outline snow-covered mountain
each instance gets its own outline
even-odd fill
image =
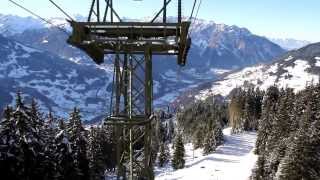
[[[16,91],[21,91],[26,95],[28,100],[33,96],[39,103],[42,110],[46,111],[50,109],[56,114],[65,118],[75,105],[81,109],[86,120],[93,118],[98,114],[103,114],[105,111],[107,100],[110,96],[106,86],[112,81],[111,73],[114,71],[107,69],[101,69],[93,65],[80,65],[47,52],[34,49],[21,44],[13,40],[0,36],[0,95],[1,99],[0,104],[0,109],[3,109],[6,104],[13,104]]]
[[[51,23],[49,24],[43,21],[29,16],[27,17],[23,17],[15,15],[8,15],[0,14],[0,33],[4,36],[11,36],[22,33],[26,30],[31,30],[29,29],[37,30],[45,28],[50,28],[55,27],[66,28],[67,30],[71,30],[71,29],[68,22],[67,22],[65,18],[61,17],[54,17],[46,20]],[[74,15],[74,19],[81,21],[84,21],[86,18],[80,15]]]
[[[247,29],[201,20],[196,20],[192,28],[193,44],[190,51],[186,67],[180,68],[176,63],[176,59],[173,57],[154,56],[154,81],[155,105],[159,106],[165,105],[183,92],[205,82],[212,81],[222,74],[239,67],[243,67],[262,62],[266,62],[284,53],[284,50],[277,45],[264,38],[252,34]],[[66,104],[64,99],[54,97],[54,95],[46,97],[54,106],[58,111],[58,107],[65,115],[72,106],[76,105],[86,107],[86,98],[95,98],[98,96],[89,93],[91,89],[104,91],[106,95],[101,95],[95,105],[89,107],[101,109],[102,112],[94,115],[100,115],[104,114],[103,108],[108,99],[110,92],[110,69],[112,69],[112,60],[108,56],[102,66],[96,66],[93,62],[86,54],[75,48],[68,45],[66,42],[68,35],[57,28],[46,24],[36,19],[5,15],[0,15],[1,33],[7,38],[1,38],[12,43],[19,43],[38,50],[41,55],[38,59],[31,53],[30,57],[25,60],[25,66],[35,66],[39,59],[44,59],[42,63],[49,61],[47,56],[53,57],[59,59],[61,64],[57,68],[49,63],[40,70],[52,69],[52,75],[49,71],[47,75],[52,82],[48,83],[42,83],[42,88],[47,88],[47,91],[57,91],[58,94],[64,94],[63,90],[51,89],[54,83],[59,80],[52,78],[60,67],[67,68],[69,63],[80,69],[76,74],[80,79],[84,79],[87,75],[86,71],[90,71],[90,77],[100,78],[98,83],[94,83],[90,88],[86,87],[82,92],[87,95],[81,96],[78,92],[79,98],[70,98],[73,103]],[[42,78],[37,71],[28,71],[28,81],[22,78],[15,78],[11,77],[11,80],[16,82],[19,86],[8,84],[6,91],[9,96],[6,101],[1,102],[3,105],[12,101],[12,97],[20,85],[28,84],[31,79],[35,81],[42,81],[46,82],[45,78]],[[9,69],[4,62],[11,62],[12,58],[8,55],[20,50],[15,48],[9,49],[2,48],[4,52],[0,53],[3,57],[0,66],[4,70],[1,75]],[[54,24],[68,29],[68,26],[63,18],[52,18],[50,21]],[[87,82],[83,81],[75,82],[70,79],[71,83],[62,83],[63,85],[72,84],[72,88]],[[27,94],[44,97],[46,93],[36,94],[27,92]],[[73,70],[69,69],[60,74],[67,75]],[[77,19],[83,19],[82,15],[77,17]],[[2,78],[7,81],[9,77]],[[36,91],[39,87],[32,88]],[[0,46],[6,47],[5,43]],[[109,87],[106,93],[105,88]],[[49,103],[46,107],[51,107]],[[34,62],[30,59],[36,59]],[[23,26],[27,24],[31,26]]]
[[[267,62],[285,52],[282,48],[263,37],[257,36],[253,34],[245,28],[240,28],[236,26],[230,26],[223,24],[218,24],[212,21],[208,21],[199,19],[192,22],[191,33],[193,40],[193,45],[192,47],[194,50],[190,56],[194,57],[189,64],[192,66],[196,65],[202,68],[198,71],[203,73],[203,67],[206,67],[206,72],[211,68],[233,69],[244,67],[261,62]],[[14,34],[13,38],[28,45],[57,54],[64,57],[77,59],[73,51],[77,51],[67,47],[68,46],[65,42],[67,35],[50,25],[44,24],[42,21],[28,17],[28,18],[5,15],[0,16],[0,24],[3,24],[3,27],[7,27],[6,31],[10,34]],[[64,18],[52,18],[48,20],[57,26],[69,29],[68,25]],[[74,18],[81,20],[85,20],[83,16],[78,15]],[[10,22],[15,22],[13,27]],[[24,26],[24,24],[31,24],[28,26]],[[36,24],[33,29],[32,24]],[[5,19],[10,19],[6,21]]]
[[[298,40],[290,38],[280,39],[282,38],[269,38],[269,40],[279,45],[283,48],[289,50],[299,49],[300,48],[305,46],[307,45],[312,43],[310,41],[302,40]]]
[[[293,88],[297,91],[304,89],[307,85],[314,84],[319,82],[320,70],[320,43],[314,43],[306,46],[298,50],[294,50],[289,52],[280,58],[275,60],[273,63],[264,65],[263,64],[245,68],[239,71],[233,72],[221,79],[215,82],[203,89],[196,95],[196,99],[203,99],[211,95],[215,95],[219,94],[223,96],[227,96],[234,88],[244,86],[253,85],[262,89],[267,89],[269,86],[276,85],[280,87],[288,87]]]
[[[200,48],[200,57],[204,59],[206,65],[212,67],[216,67],[230,69],[234,69],[248,66],[263,62],[268,62],[275,57],[284,53],[284,50],[279,46],[273,43],[267,39],[263,37],[252,34],[248,29],[244,28],[240,28],[236,26],[230,26],[223,24],[218,24],[212,21],[197,20],[193,24],[191,30],[194,44]]]

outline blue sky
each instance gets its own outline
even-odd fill
[[[200,18],[230,25],[235,25],[248,28],[252,32],[256,34],[270,37],[291,38],[313,41],[320,41],[320,0],[202,0],[202,5],[197,18]],[[145,0],[141,1],[127,0],[114,0],[115,8],[122,17],[129,17],[138,18],[150,16],[156,13],[163,2],[162,0]],[[44,17],[48,17],[63,16],[60,12],[52,6],[48,0],[15,0]],[[70,14],[78,14],[87,15],[91,0],[55,0],[56,3],[60,5]],[[5,14],[15,14],[23,16],[29,15],[14,5],[10,4],[8,0],[1,0],[0,13]],[[189,17],[193,0],[183,0],[184,15]],[[173,0],[172,10],[176,5],[176,0]],[[171,9],[171,15],[175,15]]]

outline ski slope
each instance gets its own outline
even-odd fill
[[[193,152],[192,144],[185,145],[186,153],[186,165],[184,169],[177,170],[175,171],[171,168],[171,164],[163,168],[155,168],[156,180],[244,180],[248,179],[251,174],[251,171],[256,161],[257,156],[252,153],[254,148],[256,137],[256,132],[247,132],[240,134],[231,134],[231,128],[227,128],[223,130],[225,142],[224,145],[218,147],[215,152],[206,156],[202,156],[202,149],[198,149]]]

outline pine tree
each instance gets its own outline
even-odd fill
[[[59,120],[58,132],[56,136],[55,137],[55,141],[56,151],[55,149],[56,154],[54,156],[56,160],[57,164],[57,179],[62,180],[74,179],[78,179],[78,170],[74,163],[74,159],[72,150],[71,145],[70,138],[67,132],[66,127],[66,126],[63,119]]]
[[[32,110],[36,111],[36,109],[31,109],[25,105],[19,91],[16,98],[16,108],[13,112],[11,108],[7,109],[5,113],[5,120],[2,121],[1,130],[2,143],[1,154],[2,155],[1,159],[4,163],[5,168],[4,169],[8,168],[7,171],[9,179],[39,179],[42,175],[41,167],[43,146],[42,138],[40,132],[41,126],[37,124],[39,117],[32,117],[34,111],[30,111]]]
[[[304,171],[304,167],[303,167],[305,163],[304,160],[304,154],[305,142],[304,144],[305,139],[303,138],[306,138],[305,133],[300,131],[294,138],[294,141],[289,147],[285,157],[282,160],[279,166],[279,169],[276,175],[276,179],[282,180],[286,180],[288,179],[293,180],[297,180],[304,179],[304,175],[305,177],[306,175]]]
[[[204,145],[203,154],[208,154],[214,151],[216,151],[215,150],[217,146],[216,136],[215,132],[216,128],[215,128],[219,123],[216,122],[215,119],[209,119],[208,125],[205,136],[204,141]]]
[[[51,180],[58,179],[59,175],[58,168],[58,161],[56,158],[57,154],[61,152],[57,151],[57,145],[55,139],[55,137],[58,132],[57,122],[56,118],[54,118],[51,111],[50,111],[44,123],[44,127],[43,128],[45,132],[42,134],[44,134],[44,138],[45,144],[43,155],[43,161],[41,165],[42,166],[44,171],[43,176],[43,180]]]
[[[103,150],[103,156],[105,160],[106,164],[106,167],[107,171],[112,172],[116,171],[115,170],[116,162],[116,149],[115,128],[111,126],[105,125],[104,124],[101,128],[101,132],[100,136],[101,140],[102,141],[101,146]]]
[[[89,177],[89,163],[86,155],[87,145],[85,130],[82,125],[80,112],[78,108],[74,108],[73,112],[70,115],[68,127],[67,131],[70,137],[70,140],[73,157],[74,162],[75,166],[78,170],[77,176],[78,174],[79,179],[84,180],[88,179]]]
[[[172,142],[174,138],[175,130],[174,122],[173,122],[171,118],[168,123],[168,141],[171,142]]]
[[[172,165],[174,169],[180,169],[184,168],[185,162],[184,158],[185,152],[184,145],[183,143],[181,134],[178,134],[175,142],[174,148],[174,152],[172,161]]]
[[[202,128],[198,128],[195,130],[195,134],[193,138],[193,143],[194,149],[200,148],[203,147],[203,140],[204,142],[203,136],[203,132]]]
[[[16,180],[23,178],[22,173],[18,171],[22,168],[19,165],[22,160],[18,159],[16,155],[20,152],[19,145],[17,141],[18,139],[18,135],[14,132],[16,131],[15,127],[15,121],[13,117],[13,109],[9,106],[8,105],[4,111],[3,118],[0,122],[0,135],[1,139],[0,140],[0,161],[1,177],[5,179],[9,179]]]
[[[219,120],[217,119],[215,119],[215,121],[213,125],[214,126],[213,129],[213,133],[215,140],[216,147],[217,146],[222,145],[224,141],[224,137],[221,124]]]
[[[203,154],[206,155],[216,150],[217,145],[215,137],[213,133],[212,132],[208,132],[206,135],[204,142],[204,145]]]
[[[100,128],[96,128],[92,127],[91,126],[89,139],[88,146],[88,154],[90,173],[90,179],[93,180],[102,180],[104,175],[105,166],[103,151],[102,144],[103,146],[103,140],[100,138],[103,138]]]
[[[159,165],[160,167],[164,167],[164,165],[168,163],[170,158],[170,154],[168,145],[166,143],[162,142],[160,145],[159,155],[158,157]]]
[[[282,180],[289,179],[297,180],[300,179],[306,179],[315,180],[320,178],[320,135],[320,118],[312,115],[313,111],[311,107],[312,99],[307,107],[303,117],[301,126],[294,136],[292,137],[287,151],[285,156],[282,160],[279,166],[278,170],[276,174],[276,179]]]
[[[53,179],[54,175],[54,168],[52,169],[50,168],[55,166],[54,162],[52,158],[48,157],[51,156],[51,152],[48,152],[51,147],[47,146],[48,141],[52,138],[47,134],[48,132],[45,126],[45,124],[43,116],[39,111],[39,107],[35,99],[32,99],[31,106],[29,112],[28,111],[30,118],[29,120],[31,125],[34,129],[34,134],[37,139],[39,148],[38,151],[36,159],[37,161],[36,166],[34,170],[40,178],[44,179]],[[49,169],[45,169],[48,168],[49,166]]]
[[[268,88],[264,98],[263,105],[263,109],[261,119],[259,120],[258,129],[258,133],[256,142],[255,153],[259,155],[265,151],[266,141],[270,132],[271,132],[272,126],[271,124],[273,120],[276,116],[278,100],[279,96],[279,90],[276,86],[272,86]]]
[[[159,122],[159,141],[162,142],[166,142],[167,140],[167,130],[161,121],[162,120],[158,120]]]
[[[17,143],[20,147],[21,153],[18,158],[23,159],[21,170],[25,178],[38,179],[42,176],[40,168],[41,161],[42,159],[41,154],[43,150],[43,140],[39,132],[41,127],[39,118],[33,113],[37,113],[36,107],[30,108],[24,105],[22,98],[20,93],[18,93],[16,103],[16,109],[13,114],[13,118],[15,119],[16,125],[16,132],[19,136],[18,137]]]
[[[263,176],[265,173],[265,166],[264,168],[265,164],[265,158],[263,154],[262,155],[258,155],[258,158],[254,168],[252,172],[251,178],[249,179],[256,180],[263,180],[266,178]]]

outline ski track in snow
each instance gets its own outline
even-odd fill
[[[244,180],[248,179],[251,174],[251,172],[258,157],[252,153],[254,148],[256,137],[256,132],[246,132],[239,134],[231,134],[231,128],[227,128],[223,130],[225,143],[223,145],[219,146],[215,152],[211,154],[204,156],[202,154],[202,149],[198,149],[193,152],[192,143],[185,145],[186,152],[185,161],[186,159],[186,164],[184,169],[174,171],[171,167],[170,162],[165,168],[155,168],[156,180],[226,180]]]

